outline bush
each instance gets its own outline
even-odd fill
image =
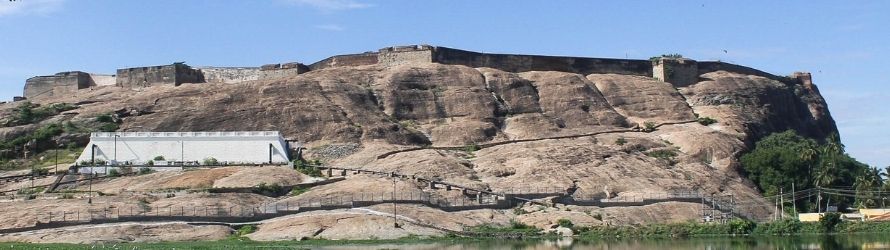
[[[294,187],[289,194],[291,196],[297,196],[303,193],[304,193],[309,190],[309,188],[301,187]]]
[[[113,117],[109,114],[102,114],[104,115],[100,115],[95,118],[96,121],[102,123],[113,123],[114,121]]]
[[[314,166],[322,165],[318,162],[320,161],[316,160],[311,163],[298,159],[293,161],[294,165],[294,169],[298,171],[299,172],[312,177],[321,177],[322,175],[321,170]]]
[[[620,146],[624,145],[628,142],[627,141],[624,137],[618,137],[620,138],[616,139],[615,143]]]
[[[138,175],[142,175],[147,174],[154,172],[155,171],[150,168],[144,167],[138,169]]]
[[[265,183],[261,183],[254,188],[255,193],[271,196],[277,195],[283,191],[282,187],[280,186],[276,183],[269,185]]]
[[[116,177],[120,176],[120,174],[118,170],[114,168],[113,168],[109,170],[107,176],[112,177]]]
[[[37,176],[48,175],[49,171],[48,169],[42,168],[35,168],[33,169],[32,169],[30,174],[33,176]]]
[[[480,150],[480,147],[478,145],[472,144],[473,145],[468,145],[464,147],[464,151],[468,153],[471,153]]]
[[[696,121],[702,125],[707,126],[711,124],[713,124],[717,122],[718,121],[714,119],[709,117],[701,117],[696,119]]]
[[[213,157],[209,157],[204,159],[203,160],[203,165],[219,165],[219,163],[217,159]]]
[[[562,218],[557,221],[557,224],[561,227],[569,228],[573,228],[574,226],[573,222],[572,221],[568,219]]]
[[[643,131],[646,132],[651,132],[656,130],[656,125],[654,122],[648,121],[650,122],[645,122],[644,125]]]
[[[152,159],[155,161],[163,161],[166,159],[162,156],[156,156]]]
[[[644,153],[648,156],[660,159],[671,160],[672,160],[679,154],[673,149],[657,149],[659,150],[654,150]]]
[[[753,222],[747,220],[741,219],[733,219],[728,222],[729,230],[729,234],[735,234],[739,235],[752,233],[757,225]]]
[[[118,130],[119,129],[119,125],[115,123],[103,123],[103,124],[99,126],[98,130],[101,132],[114,132]]]
[[[820,217],[819,224],[822,231],[827,233],[834,232],[837,225],[841,223],[842,223],[841,215],[840,213],[832,212],[828,212],[830,213],[825,213],[821,219]]]

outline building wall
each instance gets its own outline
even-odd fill
[[[94,86],[112,86],[116,85],[116,76],[114,75],[93,74],[89,74],[89,75],[91,79],[91,85]]]
[[[380,49],[378,53],[378,64],[385,66],[395,66],[416,63],[429,63],[433,62],[433,49],[434,47],[426,45],[419,45],[415,46],[407,46],[391,47]]]
[[[204,81],[208,83],[235,83],[258,80],[260,76],[260,69],[257,67],[201,67],[196,69],[198,69],[204,77]]]
[[[309,70],[317,70],[331,67],[352,66],[356,66],[373,65],[378,63],[378,53],[372,52],[367,52],[360,54],[352,54],[333,56],[322,60],[312,64],[308,66]]]
[[[684,58],[660,58],[653,66],[653,73],[652,77],[670,83],[675,87],[685,87],[694,84],[698,82],[699,75],[698,65],[696,61]]]
[[[201,162],[210,156],[221,162],[238,163],[268,163],[270,149],[269,145],[272,144],[272,163],[285,163],[289,161],[285,141],[277,131],[246,131],[244,132],[124,132],[92,133],[90,142],[79,157],[77,162],[90,161],[92,145],[97,145],[96,159],[108,162],[114,161],[116,155],[117,163],[129,162],[135,164],[144,164],[158,156],[162,156],[168,161],[194,161]]]
[[[69,95],[77,91],[78,89],[89,88],[91,81],[89,74],[78,71],[74,71],[70,72],[62,72],[49,76],[38,76],[27,79],[25,84],[23,93],[25,98],[29,99],[42,98],[57,96]]]
[[[288,77],[295,76],[309,71],[309,67],[300,63],[292,62],[291,63],[279,64],[272,64],[264,65],[260,68],[259,75],[259,79],[272,79]]]
[[[193,69],[187,65],[182,63],[173,63],[175,64],[167,65],[119,69],[117,71],[116,85],[120,87],[134,88],[141,87],[146,87],[165,84],[172,84],[177,86],[183,83],[199,83],[204,81],[200,71]]]
[[[443,47],[434,47],[433,62],[444,64],[463,65],[471,67],[488,67],[511,72],[542,71],[558,71],[585,74],[608,74],[606,73],[633,75],[652,76],[652,63],[647,60],[572,57],[527,55],[497,54],[491,54],[460,50]]]

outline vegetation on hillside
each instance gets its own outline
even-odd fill
[[[888,188],[888,184],[883,181],[878,170],[867,165],[859,162],[845,153],[844,146],[836,134],[831,135],[822,142],[801,136],[790,130],[784,132],[771,134],[757,142],[754,149],[741,157],[741,163],[746,174],[760,189],[767,196],[791,192],[793,183],[795,190],[803,190],[813,188],[854,188],[863,192],[880,188]],[[854,205],[864,207],[875,205],[875,198],[856,195],[858,199],[840,196],[830,196],[832,203],[840,208],[847,207]],[[796,205],[799,211],[815,211],[815,200],[799,200]]]

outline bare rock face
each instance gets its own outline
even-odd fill
[[[624,127],[628,126],[626,118],[617,113],[608,103],[599,90],[589,80],[578,74],[559,72],[527,72],[519,74],[524,78],[531,80],[539,94],[541,107],[546,117],[551,117],[560,128],[567,128],[571,130],[596,130],[600,127]]]
[[[279,130],[288,138],[303,142],[310,152],[305,155],[329,164],[411,175],[500,192],[524,188],[577,189],[576,194],[600,197],[629,197],[691,189],[714,195],[733,195],[754,205],[739,208],[739,213],[759,218],[769,214],[769,203],[758,196],[755,186],[738,174],[738,156],[760,137],[791,128],[818,139],[837,131],[825,103],[815,85],[722,71],[701,74],[699,82],[678,88],[647,77],[605,74],[584,75],[551,71],[512,73],[494,69],[435,64],[408,64],[389,68],[372,66],[326,68],[286,78],[231,84],[186,84],[179,86],[157,86],[136,90],[102,87],[58,99],[53,102],[81,103],[78,108],[36,125],[0,128],[0,139],[5,140],[51,122],[84,121],[118,110],[139,110],[134,115],[122,116],[121,131],[198,131]],[[300,176],[271,169],[252,173],[221,169],[197,173],[155,174],[95,184],[93,188],[113,193],[123,190],[147,190],[155,187],[178,188],[249,186],[262,182],[290,184]],[[306,217],[264,226],[251,238],[267,240],[317,235],[340,238],[399,237],[400,232],[377,233],[372,224],[381,221],[372,215],[336,216],[317,219]],[[680,221],[698,215],[659,213],[659,209],[687,210],[698,205],[685,203],[631,208],[609,208],[603,218],[611,223],[636,223]],[[391,190],[391,179],[353,178],[313,189],[300,199],[361,192],[383,192]],[[59,205],[36,202],[20,206],[0,205],[2,215],[33,216],[21,208],[44,207],[57,212]],[[544,213],[527,218],[530,223],[545,225],[558,217]],[[317,231],[341,220],[358,223],[357,231],[344,227]],[[652,132],[635,131],[630,128],[647,121],[662,125]],[[398,182],[405,192],[431,191],[416,183]],[[715,118],[717,123],[705,126],[694,122],[696,116]],[[492,214],[477,221],[507,223],[501,215]],[[0,104],[0,114],[10,114],[15,104]],[[273,202],[255,197],[242,197],[251,204]],[[192,197],[204,204],[220,197]],[[116,201],[118,206],[135,207],[135,202]],[[636,213],[646,213],[643,218],[619,219]],[[33,223],[10,220],[6,225]],[[157,201],[157,205],[174,206],[171,202]],[[274,233],[280,229],[294,234]],[[454,224],[472,225],[471,221]]]
[[[602,93],[611,106],[624,116],[638,124],[643,124],[647,122],[663,123],[689,121],[695,119],[694,113],[676,89],[668,83],[662,82],[653,78],[611,74],[593,74],[586,76]]]
[[[728,132],[746,135],[746,141],[750,142],[774,132],[794,129],[806,135],[816,138],[825,138],[828,134],[837,132],[835,124],[829,113],[824,101],[814,85],[790,84],[758,76],[746,75],[722,71],[704,74],[700,77],[707,80],[679,89],[690,105],[702,116],[715,117]]]

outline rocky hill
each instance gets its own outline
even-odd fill
[[[526,188],[577,188],[576,194],[622,197],[679,190],[697,190],[710,194],[734,195],[741,215],[765,218],[773,207],[759,196],[755,186],[740,175],[738,157],[759,138],[774,132],[792,129],[818,139],[837,131],[824,100],[806,74],[784,77],[730,70],[716,70],[698,75],[694,82],[682,86],[646,76],[555,71],[506,71],[494,68],[428,62],[419,63],[327,67],[294,76],[229,84],[210,83],[154,86],[132,90],[108,85],[78,90],[69,96],[30,100],[35,104],[68,103],[74,107],[31,124],[18,124],[0,128],[0,138],[5,141],[32,134],[45,125],[71,122],[72,126],[95,127],[97,117],[112,113],[119,131],[217,131],[278,130],[288,138],[305,143],[304,158],[321,160],[326,165],[345,166],[420,176],[497,192]],[[684,220],[698,216],[659,212],[659,206],[676,208],[677,204],[669,203],[648,208],[645,212],[634,213],[636,208],[613,212],[621,222],[636,223]],[[1,117],[14,117],[21,102],[0,105]],[[84,132],[65,133],[54,140],[82,140]],[[363,182],[347,181],[340,186],[361,186]],[[56,142],[36,142],[46,149]],[[7,148],[7,156],[21,153]],[[528,217],[532,224],[542,218]]]

